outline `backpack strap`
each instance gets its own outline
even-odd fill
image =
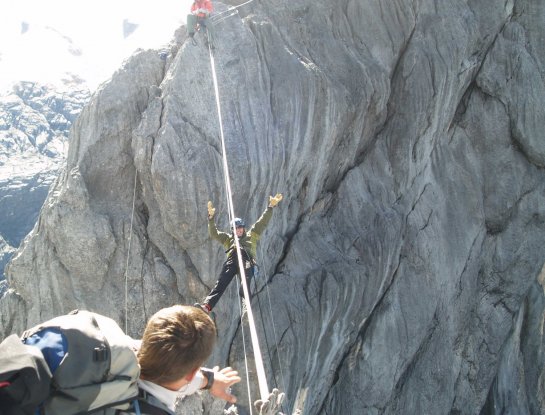
[[[131,402],[131,408],[132,412],[136,415],[170,415],[170,412],[167,411],[148,402],[148,396],[153,396],[144,390],[139,388],[139,393],[136,399]],[[123,410],[119,412],[124,413]]]
[[[133,402],[133,405],[135,410],[135,414],[137,415],[141,415],[141,412],[139,402],[136,398]]]
[[[143,415],[169,415],[169,413],[155,406],[144,400],[139,399],[134,401],[135,403],[135,408],[136,410],[138,404],[139,410],[140,408],[140,413],[136,412],[134,412],[138,415],[140,414]]]

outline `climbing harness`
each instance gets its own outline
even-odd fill
[[[193,45],[197,47],[198,44],[195,38],[195,34],[202,32],[203,34],[204,42],[206,47],[212,47],[210,48],[214,50],[213,37],[211,34],[211,32],[207,25],[202,25],[201,23],[197,22],[194,27],[194,31],[192,36],[190,36]]]

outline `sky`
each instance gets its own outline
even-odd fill
[[[158,48],[172,41],[175,30],[184,24],[192,0],[3,0],[0,4],[0,94],[9,89],[15,81],[33,81],[58,85],[67,72],[73,73],[87,81],[89,88],[93,90],[104,81],[138,48]],[[124,20],[138,26],[130,35],[124,38],[123,25]]]

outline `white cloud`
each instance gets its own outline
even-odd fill
[[[154,2],[138,0],[6,0],[0,7],[0,92],[9,87],[15,81],[26,80],[57,84],[66,72],[71,72],[87,80],[91,89],[106,80],[136,48],[156,48],[166,44],[172,39],[175,30],[184,23],[192,0],[155,0]],[[125,19],[139,27],[127,38],[123,38],[123,23]],[[28,31],[21,34],[22,22],[28,23]]]

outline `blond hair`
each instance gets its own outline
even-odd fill
[[[148,322],[142,340],[142,344],[138,354],[138,360],[141,367],[141,378],[157,384],[162,385],[177,381],[201,366],[211,354],[216,338],[216,331],[215,324],[206,313],[197,307],[178,305],[162,309],[152,316]]]

